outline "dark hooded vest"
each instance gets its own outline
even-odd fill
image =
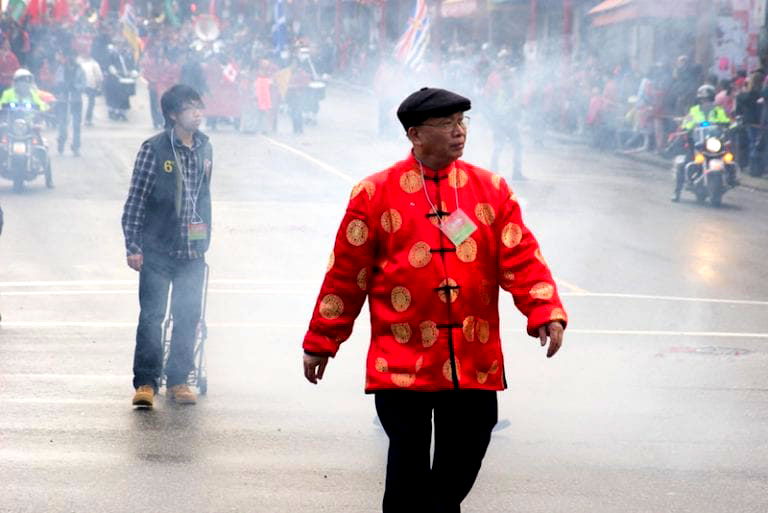
[[[153,148],[157,178],[153,189],[147,201],[143,233],[143,249],[168,254],[182,248],[181,226],[180,213],[186,192],[182,175],[175,158],[169,133],[166,131],[151,138],[147,141]],[[199,165],[204,173],[203,181],[197,203],[197,212],[208,226],[208,237],[204,240],[191,241],[191,246],[201,254],[208,250],[211,233],[211,209],[210,184],[212,165],[212,148],[207,136],[198,133],[195,137],[204,137],[203,141],[195,150]],[[177,156],[183,151],[191,151],[186,147],[182,148],[176,145]]]

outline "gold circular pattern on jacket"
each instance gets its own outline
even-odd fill
[[[358,219],[354,219],[349,224],[346,231],[346,237],[349,243],[355,246],[361,246],[367,241],[368,235],[368,228],[364,221]]]
[[[327,266],[327,272],[329,272],[333,267],[335,263],[335,253],[332,251],[329,257],[329,258]]]
[[[451,362],[450,360],[446,360],[442,368],[442,372],[445,379],[451,382],[453,382]],[[460,363],[457,359],[455,362],[456,368],[456,374],[460,382]]]
[[[499,368],[499,364],[498,360],[494,360],[488,372],[491,374],[494,374],[498,372]]]
[[[501,178],[501,176],[497,174],[493,174],[491,178],[492,183],[495,188],[500,190]]]
[[[397,342],[403,344],[409,342],[412,333],[410,325],[407,323],[397,323],[391,325],[391,330]]]
[[[477,337],[478,341],[484,344],[488,342],[490,333],[490,326],[488,321],[481,319],[476,319],[475,328],[475,333]]]
[[[410,291],[406,288],[402,286],[397,286],[392,289],[391,294],[391,302],[394,309],[398,312],[403,312],[408,309],[411,303],[411,295]]]
[[[529,292],[530,296],[536,299],[544,300],[548,300],[552,298],[554,294],[554,287],[552,284],[545,282],[539,282],[532,287]]]
[[[375,361],[374,368],[379,372],[387,372],[388,368],[388,364],[387,360],[381,357],[377,357]]]
[[[478,203],[475,208],[475,214],[478,220],[483,224],[490,226],[494,222],[495,218],[495,212],[492,205],[488,203]]]
[[[448,295],[445,290],[438,290],[438,295],[441,301],[445,303],[449,302],[451,303],[455,302],[459,294],[459,289],[450,289],[450,293]],[[448,278],[440,283],[439,287],[449,286],[453,287],[457,286],[457,282],[451,278]]]
[[[520,226],[514,223],[509,222],[504,228],[502,232],[502,241],[505,246],[509,248],[513,248],[521,242],[522,238],[522,230]]]
[[[364,190],[365,190],[369,198],[372,199],[375,193],[376,187],[374,183],[367,180],[363,180],[354,186],[351,193],[350,198],[353,199]]]
[[[455,167],[448,173],[448,180],[449,186],[458,188],[462,188],[467,184],[468,180],[468,174],[463,170]]]
[[[456,254],[459,259],[463,262],[467,263],[472,262],[476,259],[477,253],[477,242],[471,237],[467,237],[456,249]]]
[[[388,209],[382,213],[381,218],[381,225],[384,231],[388,233],[393,233],[400,229],[402,225],[402,218],[400,214],[397,210],[393,209]]]
[[[551,313],[550,316],[550,321],[566,321],[567,323],[567,316],[563,309],[559,308],[554,308]]]
[[[416,379],[416,374],[400,373],[391,373],[391,379],[394,384],[399,387],[406,388],[412,386]]]
[[[360,289],[364,291],[368,288],[368,268],[364,268],[359,271],[356,280],[357,284]]]
[[[432,257],[429,245],[426,242],[420,241],[413,245],[409,252],[408,259],[410,264],[415,268],[421,268],[426,266],[430,262]]]
[[[409,194],[417,192],[422,189],[423,185],[421,175],[417,172],[413,170],[405,172],[401,175],[400,180],[400,185],[404,192],[409,193]]]
[[[477,371],[476,375],[478,383],[481,384],[485,384],[486,382],[488,377],[488,373]]]
[[[469,316],[464,319],[462,326],[462,330],[465,340],[470,342],[474,341],[475,337],[475,320],[474,316]]]
[[[328,294],[323,297],[319,306],[319,312],[322,317],[326,319],[335,319],[341,316],[344,310],[344,305],[342,300],[339,296],[332,294]]]
[[[439,334],[439,331],[435,322],[427,320],[429,321],[423,321],[419,326],[421,334],[422,341],[422,345],[426,348],[433,346],[437,339]]]

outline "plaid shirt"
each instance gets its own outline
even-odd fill
[[[153,191],[157,178],[157,164],[153,148],[148,141],[143,143],[137,156],[129,190],[122,217],[122,223],[127,255],[142,254],[143,232],[147,201]],[[175,147],[182,174],[184,187],[179,226],[180,241],[169,256],[182,259],[195,259],[203,256],[202,252],[198,251],[194,242],[189,240],[188,231],[189,224],[193,221],[193,196],[200,191],[205,172],[196,152],[201,145],[206,143],[206,139],[195,132],[191,149],[183,144],[176,138]]]

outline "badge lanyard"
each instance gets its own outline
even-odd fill
[[[190,240],[198,240],[207,238],[207,227],[202,218],[198,213],[197,208],[197,204],[205,178],[205,174],[201,172],[200,180],[197,186],[197,191],[193,194],[188,187],[184,188],[192,207],[192,218],[189,227],[189,236]],[[182,165],[175,148],[175,140],[174,131],[172,127],[171,134],[172,150],[176,164],[183,177],[187,172]],[[191,182],[191,176],[189,176]]]
[[[422,163],[417,159],[420,168],[423,188],[425,193],[425,197],[433,212],[437,216],[439,228],[451,241],[457,247],[462,243],[473,233],[477,230],[477,227],[465,212],[460,208],[458,194],[458,170],[454,187],[456,206],[456,210],[443,221],[442,217],[439,211],[432,202],[427,191],[427,187]]]

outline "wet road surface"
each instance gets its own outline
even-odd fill
[[[54,191],[33,183],[24,194],[12,194],[10,182],[0,183],[6,226],[0,242],[0,506],[1,512],[279,512],[283,511],[378,512],[383,483],[387,439],[375,421],[372,397],[362,394],[368,330],[365,311],[318,388],[302,380],[300,346],[350,188],[358,180],[407,154],[405,139],[379,140],[374,133],[376,105],[367,97],[347,90],[331,90],[321,110],[320,124],[293,138],[285,118],[276,136],[245,136],[225,127],[214,133],[214,233],[210,261],[208,364],[209,392],[195,407],[181,408],[160,399],[154,411],[135,411],[130,407],[133,340],[138,312],[137,275],[124,265],[120,217],[138,144],[152,133],[142,111],[129,126],[97,118],[97,128],[84,129],[82,157],[54,156]],[[529,181],[511,183],[522,203],[526,223],[533,230],[556,277],[571,320],[563,350],[552,360],[523,332],[524,321],[507,296],[501,300],[508,390],[500,395],[500,422],[476,486],[463,507],[465,512],[766,512],[768,508],[768,283],[764,262],[768,256],[767,195],[741,188],[726,195],[723,209],[669,203],[670,175],[576,145],[546,141],[542,147],[528,147],[523,164]],[[490,159],[489,134],[475,114],[465,159],[484,167]]]

